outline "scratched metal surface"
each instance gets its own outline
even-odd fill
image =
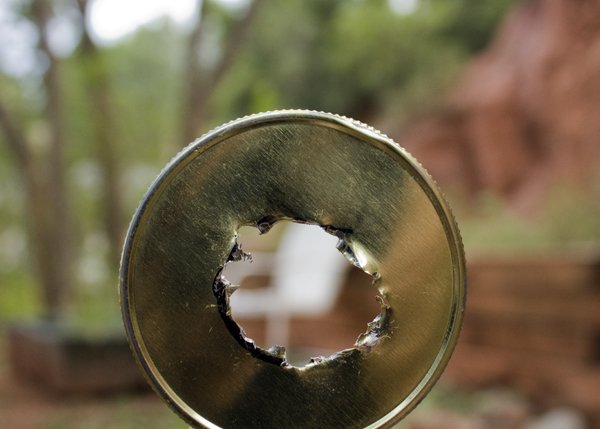
[[[211,428],[375,428],[391,426],[411,410],[429,390],[442,371],[456,342],[464,308],[465,285],[464,258],[458,230],[447,206],[427,173],[395,143],[362,124],[329,114],[301,111],[284,111],[253,116],[232,122],[202,137],[173,159],[149,190],[131,224],[121,267],[121,297],[125,324],[135,354],[156,391],[192,426]],[[343,238],[364,270],[376,276],[373,291],[385,297],[381,312],[386,318],[370,334],[369,342],[304,368],[275,364],[252,354],[228,328],[214,294],[220,271],[235,246],[236,232],[241,225],[254,225],[267,217],[316,223],[344,232]]]

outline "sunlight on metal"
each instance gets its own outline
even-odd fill
[[[347,118],[319,112],[293,110],[264,113],[239,119],[209,132],[182,151],[163,171],[145,196],[132,222],[124,250],[121,269],[121,300],[126,330],[136,356],[157,393],[192,426],[201,428],[346,428],[359,429],[390,428],[419,403],[442,373],[458,338],[464,309],[465,289],[465,261],[458,228],[447,205],[432,179],[406,151],[372,128]],[[236,241],[241,226],[252,226],[265,234],[281,219],[319,225],[339,239],[337,246],[353,264],[374,277],[374,288],[379,291],[381,311],[353,347],[298,368],[288,362],[284,348],[263,349],[245,336],[231,316],[230,297],[238,288],[222,276],[225,265],[248,258]]]

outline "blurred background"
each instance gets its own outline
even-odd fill
[[[398,428],[571,429],[600,428],[600,3],[595,0],[213,0],[3,0],[0,4],[0,428],[182,428],[186,427],[147,388],[131,359],[122,331],[117,292],[119,258],[127,223],[151,181],[178,150],[214,126],[246,114],[288,107],[323,110],[354,117],[381,130],[415,155],[441,185],[454,210],[463,234],[468,263],[469,299],[465,324],[458,348],[438,387]],[[272,315],[234,303],[234,317],[260,344],[283,340],[299,360],[349,347],[379,310],[368,277],[342,260],[332,296],[318,314],[289,313],[274,323]],[[230,272],[251,296],[275,289],[278,246],[290,241],[285,226],[261,236],[249,230],[240,232],[244,249],[256,253],[255,261]],[[308,258],[300,273],[316,269]],[[313,249],[334,247],[315,240]]]

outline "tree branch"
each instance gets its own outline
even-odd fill
[[[201,49],[203,28],[205,19],[207,0],[200,0],[197,10],[197,15],[195,24],[188,41],[187,52],[185,58],[183,103],[182,116],[182,143],[185,145],[192,141],[196,136],[197,126],[195,119],[197,112],[197,107],[200,103],[201,95],[203,89],[201,72],[198,57],[198,53]]]
[[[224,76],[234,63],[243,44],[247,36],[253,25],[259,10],[264,0],[252,0],[248,10],[243,18],[236,25],[227,40],[223,55],[217,65],[213,70],[206,87],[212,88],[216,88]]]
[[[8,111],[0,101],[0,126],[4,131],[6,137],[5,141],[14,156],[22,171],[29,169],[32,162],[32,158],[24,135],[23,135],[22,130],[18,127]]]
[[[184,102],[182,131],[183,129],[183,143],[186,144],[192,141],[197,135],[198,131],[204,122],[209,101],[223,78],[234,64],[239,54],[241,48],[255,20],[263,0],[252,0],[244,17],[237,22],[227,38],[223,52],[217,64],[207,76],[202,76],[198,59],[198,53],[201,47],[204,16],[206,11],[205,5],[208,0],[202,0],[202,5],[199,9],[198,17],[194,28],[190,36],[186,59],[187,63],[185,71],[185,83],[186,98]]]

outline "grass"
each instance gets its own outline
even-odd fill
[[[575,248],[583,248],[596,247],[600,242],[600,180],[593,189],[585,191],[569,188],[558,188],[551,192],[537,212],[526,216],[520,215],[505,205],[498,197],[491,195],[483,195],[477,202],[475,210],[468,210],[458,203],[456,211],[466,250],[482,250],[500,252],[529,251],[548,251],[553,252]]]
[[[121,397],[116,399],[109,399],[86,404],[74,402],[70,403],[62,403],[48,419],[41,429],[140,429],[185,429],[189,427],[163,404],[146,398]]]

